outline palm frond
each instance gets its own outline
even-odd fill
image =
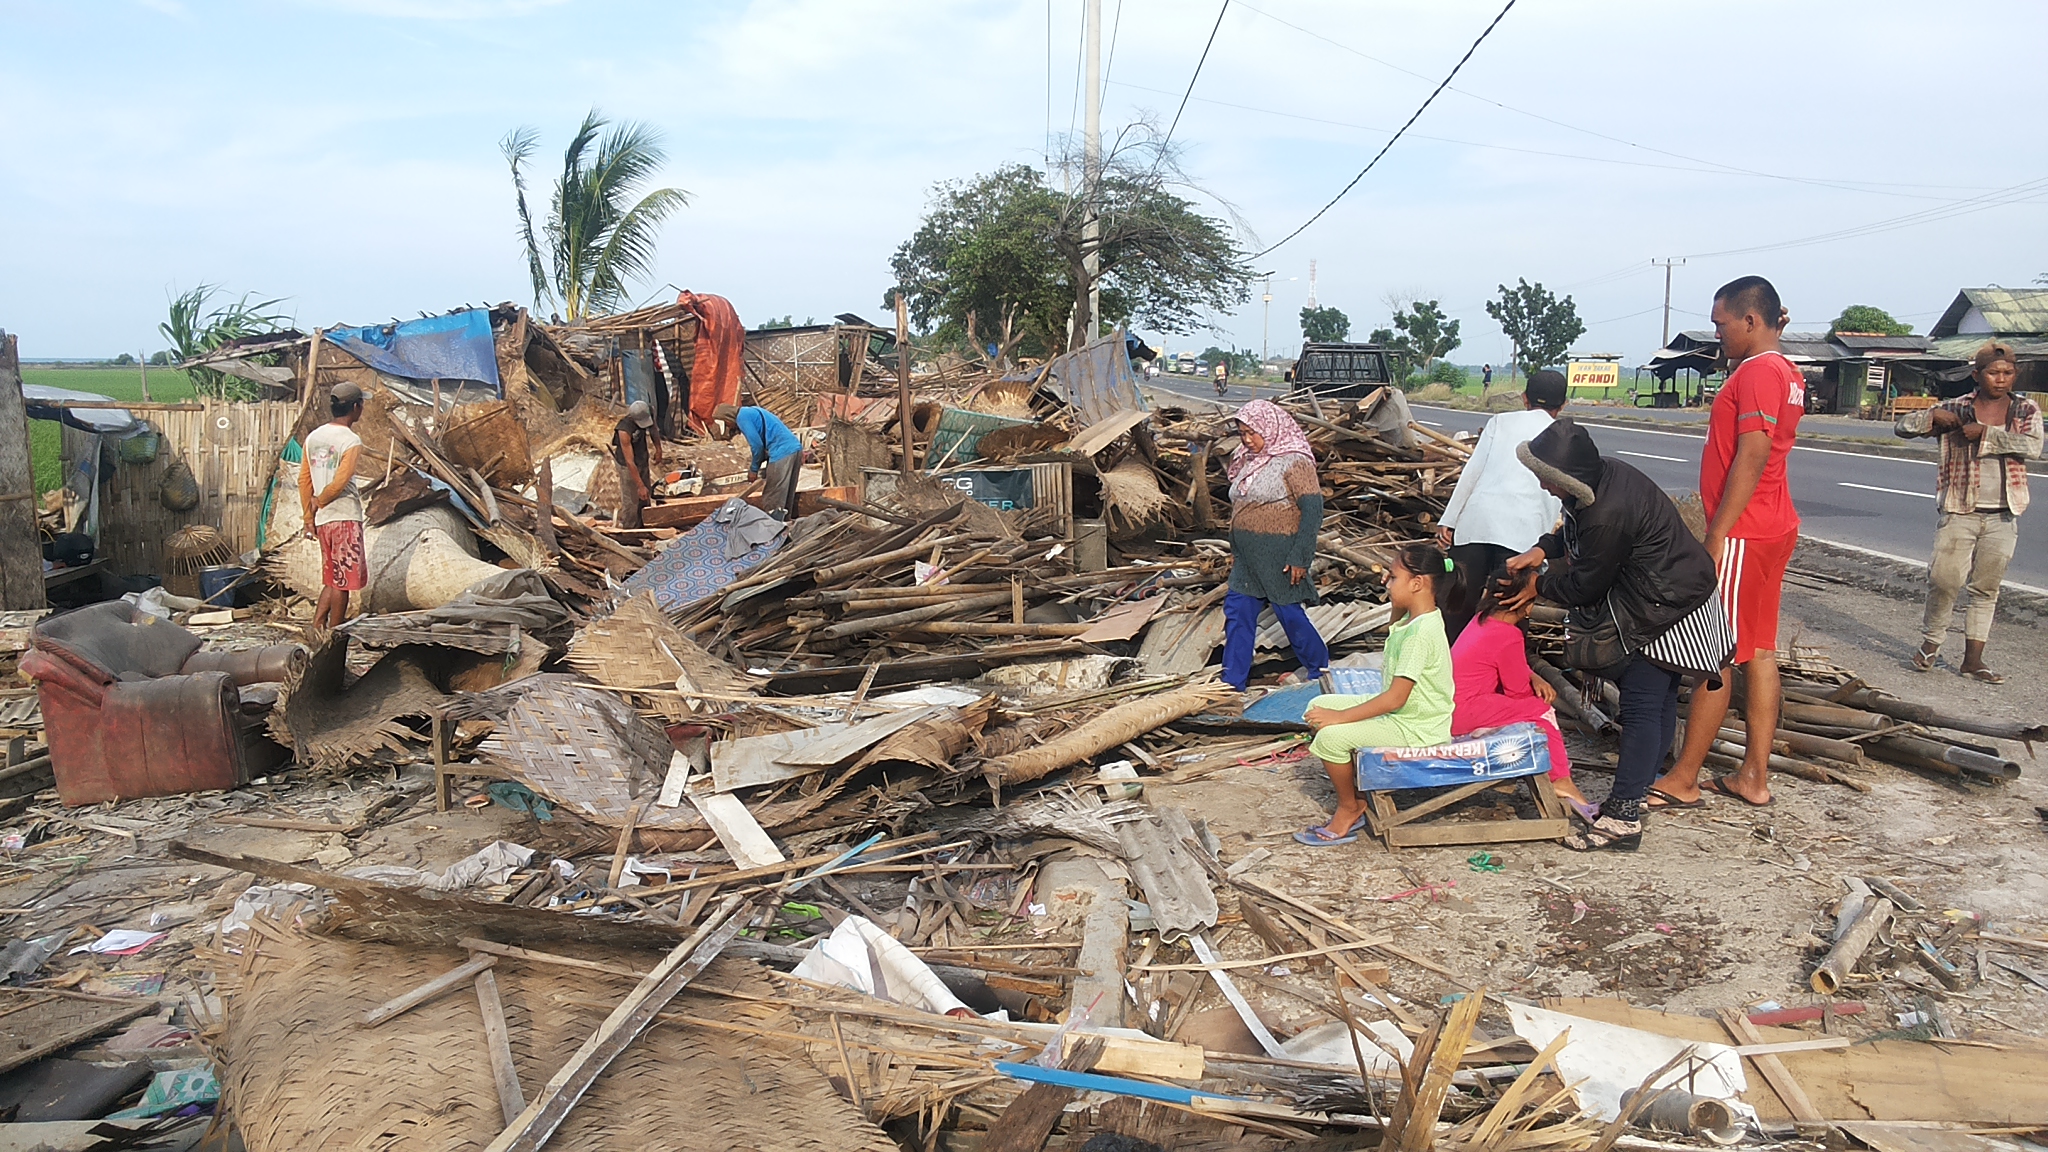
[[[530,127],[522,127],[508,134],[501,142],[501,150],[509,164],[514,184],[521,231],[536,307],[543,305],[552,295],[547,267],[542,260],[526,198],[526,187],[523,165],[531,157],[538,143],[538,132]]]
[[[689,193],[679,189],[661,188],[648,193],[613,226],[606,244],[594,265],[591,286],[593,305],[608,309],[623,299],[628,281],[651,275],[659,225],[676,210],[689,204]]]

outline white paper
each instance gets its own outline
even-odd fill
[[[71,949],[69,954],[90,953],[101,954],[124,952],[145,946],[165,937],[168,933],[129,929],[116,929],[108,932],[96,941]]]
[[[1747,1087],[1739,1056],[1726,1044],[1686,1041],[1632,1028],[1510,1002],[1508,1006],[1515,1033],[1540,1051],[1568,1028],[1571,1038],[1558,1054],[1557,1069],[1564,1081],[1573,1084],[1582,1108],[1606,1122],[1619,1117],[1621,1094],[1638,1088],[1648,1076],[1688,1048],[1695,1048],[1695,1059],[1681,1064],[1651,1088],[1674,1085],[1693,1094],[1735,1101]]]

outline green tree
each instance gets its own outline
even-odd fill
[[[1164,141],[1139,126],[1122,134],[1091,181],[1071,157],[1061,159],[1066,179],[1057,187],[1047,174],[1025,165],[1011,165],[968,180],[937,184],[920,227],[891,257],[895,285],[884,297],[885,306],[901,291],[920,330],[981,345],[993,337],[1003,357],[1020,348],[1048,354],[1066,349],[1069,332],[1087,329],[1093,288],[1099,292],[1103,326],[1136,323],[1168,334],[1193,331],[1205,311],[1229,309],[1249,298],[1250,270],[1230,228],[1172,190],[1185,181]],[[1099,237],[1091,238],[1087,224],[1092,212],[1099,220]]]
[[[1842,333],[1890,336],[1902,336],[1911,334],[1912,326],[1896,319],[1884,310],[1875,306],[1857,304],[1846,307],[1830,326],[1829,331],[1830,336]]]
[[[1409,310],[1396,310],[1391,321],[1406,337],[1420,368],[1427,373],[1434,362],[1460,346],[1460,321],[1447,317],[1436,300],[1415,302]]]
[[[1229,374],[1234,377],[1257,375],[1261,367],[1259,359],[1251,349],[1243,348],[1228,350],[1212,345],[1200,354],[1200,358],[1212,367],[1218,363],[1225,363]]]
[[[159,350],[149,356],[147,363],[150,367],[168,366],[173,363],[172,353],[167,350]]]
[[[172,363],[192,360],[214,350],[232,340],[274,332],[289,321],[287,317],[268,311],[282,301],[276,298],[252,303],[249,292],[232,302],[214,306],[212,301],[221,292],[217,285],[202,284],[170,299],[167,321],[159,325],[159,332],[172,346],[166,359]],[[261,393],[253,382],[202,366],[188,372],[197,393],[224,399],[254,399]],[[275,357],[262,357],[261,361],[267,363]]]
[[[667,157],[656,130],[630,121],[613,125],[592,108],[564,152],[563,168],[552,190],[549,214],[538,238],[526,198],[525,165],[538,145],[538,131],[524,126],[508,134],[500,143],[512,173],[521,230],[536,306],[557,300],[570,323],[614,311],[626,298],[627,282],[651,275],[658,227],[671,214],[688,203],[688,192],[659,187],[635,198],[636,192],[662,165]]]
[[[1342,342],[1348,337],[1350,329],[1349,319],[1343,312],[1332,306],[1318,307],[1303,307],[1300,312],[1300,326],[1305,342]]]
[[[1528,373],[1562,361],[1571,346],[1585,331],[1585,324],[1579,319],[1573,299],[1568,295],[1560,299],[1540,285],[1518,278],[1517,288],[1499,285],[1499,299],[1487,302],[1485,309],[1514,343],[1516,362]]]
[[[114,357],[111,363],[116,366],[133,366],[136,362],[135,357],[129,353],[123,352]]]
[[[1413,343],[1407,334],[1398,332],[1390,328],[1380,328],[1370,331],[1367,342],[1384,348],[1388,354],[1393,379],[1404,387],[1419,358]]]

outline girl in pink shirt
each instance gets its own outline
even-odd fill
[[[1500,568],[1489,576],[1480,613],[1461,633],[1451,650],[1455,693],[1452,731],[1459,737],[1520,722],[1536,722],[1547,735],[1550,754],[1549,777],[1557,794],[1582,811],[1592,807],[1570,778],[1570,762],[1554,711],[1555,689],[1531,672],[1525,654],[1525,637],[1520,627],[1530,614],[1529,606],[1504,610],[1499,602],[1533,577],[1533,570],[1512,575]]]

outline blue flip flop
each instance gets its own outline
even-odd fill
[[[1366,824],[1366,818],[1362,815],[1351,827],[1347,834],[1340,837],[1329,835],[1324,825],[1312,826],[1294,834],[1293,838],[1299,843],[1314,847],[1331,847],[1354,843],[1358,840],[1358,830]]]

